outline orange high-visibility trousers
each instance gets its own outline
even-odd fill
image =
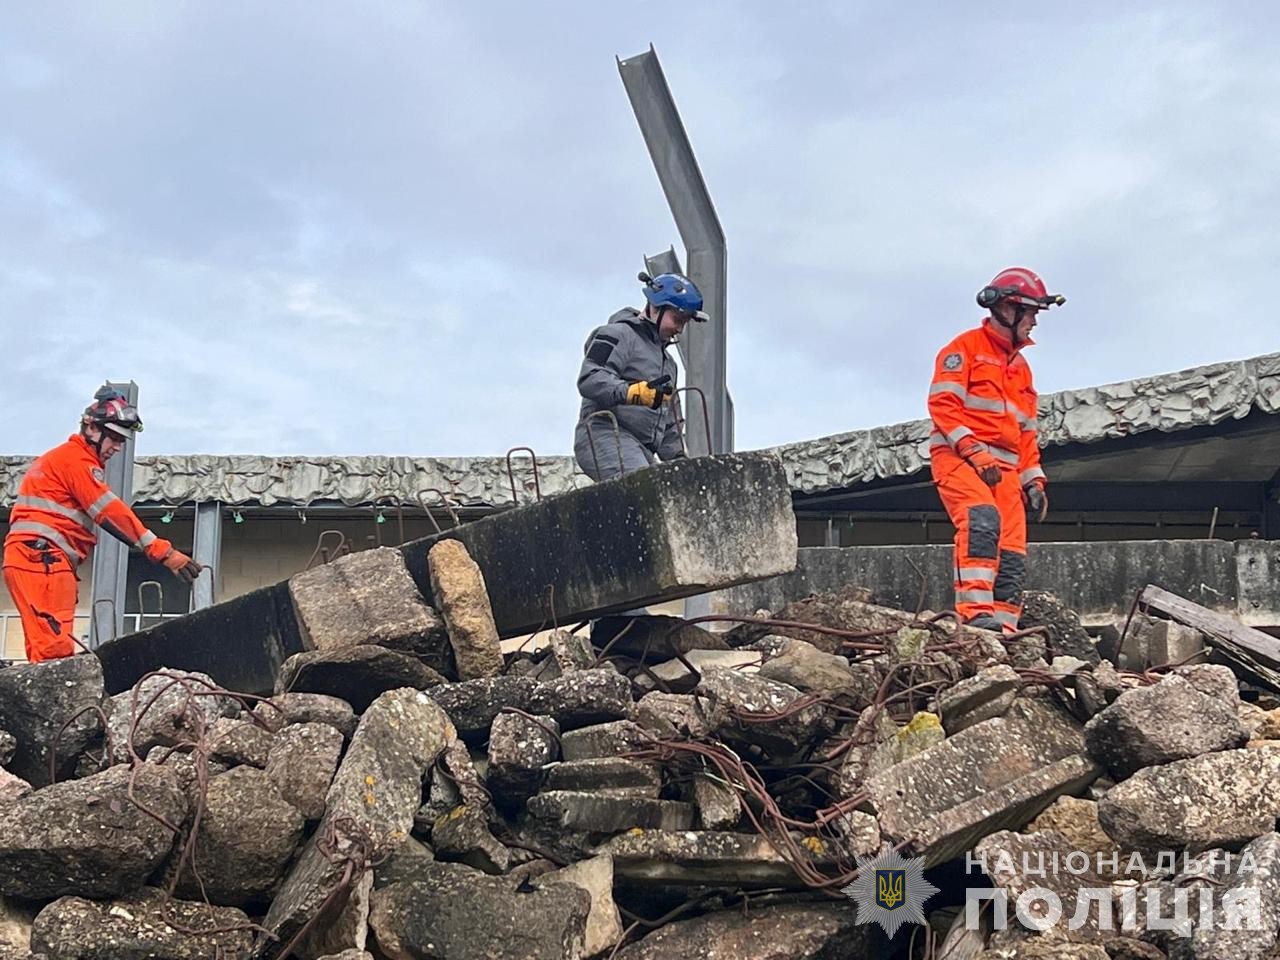
[[[75,651],[72,635],[78,592],[78,583],[74,570],[64,554],[58,549],[39,550],[21,541],[10,541],[4,548],[3,578],[21,618],[25,636],[25,645],[28,661],[35,662],[71,656]]]
[[[1017,630],[1022,608],[1022,592],[1026,569],[1026,516],[1017,470],[1012,467],[1001,469],[1001,482],[993,488],[986,485],[971,466],[948,448],[932,449],[931,470],[940,498],[956,530],[954,541],[955,591],[957,612],[965,622],[981,615],[992,616],[1008,633]]]

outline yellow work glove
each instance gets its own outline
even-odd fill
[[[631,383],[628,387],[626,397],[626,404],[644,406],[656,409],[672,394],[673,390],[671,386],[669,377],[664,377],[657,381],[639,381]]]

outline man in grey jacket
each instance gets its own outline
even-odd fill
[[[685,456],[671,398],[677,386],[677,367],[666,352],[690,320],[705,321],[708,316],[702,312],[703,298],[691,280],[679,274],[664,274],[654,277],[640,273],[647,303],[641,311],[626,307],[612,315],[606,325],[596,328],[587,340],[577,384],[583,399],[575,436],[574,451],[578,465],[595,481],[613,479],[651,465],[656,458],[666,461]]]

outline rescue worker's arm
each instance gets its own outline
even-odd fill
[[[953,342],[938,353],[935,363],[935,370],[928,394],[928,411],[935,428],[958,454],[964,456],[961,446],[965,438],[973,438],[973,431],[967,424],[964,403],[968,395],[968,382],[970,358]]]
[[[163,565],[176,575],[191,583],[202,569],[194,560],[174,548],[171,542],[151,532],[124,501],[120,499],[94,471],[88,468],[76,467],[66,471],[69,475],[63,478],[77,504],[93,521],[126,546],[142,551],[151,562]]]
[[[609,324],[596,329],[588,340],[577,383],[580,395],[604,407],[621,405],[627,403],[629,383],[621,376],[627,365],[632,334],[621,324]]]
[[[1016,415],[1021,429],[1019,441],[1019,482],[1031,517],[1039,522],[1044,520],[1048,509],[1048,498],[1045,490],[1047,479],[1041,465],[1041,454],[1038,442],[1037,422],[1034,416],[1029,416],[1024,410],[1018,410]],[[1037,408],[1037,397],[1033,389],[1028,388],[1030,410]]]

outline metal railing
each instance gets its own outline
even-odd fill
[[[0,611],[0,659],[8,661],[25,661],[25,638],[19,613],[13,611]],[[162,619],[171,619],[186,615],[173,613],[155,614],[126,613],[123,617],[125,633],[135,632],[145,626],[151,626]],[[84,638],[89,631],[90,618],[87,613],[74,619],[74,630],[77,637]]]

